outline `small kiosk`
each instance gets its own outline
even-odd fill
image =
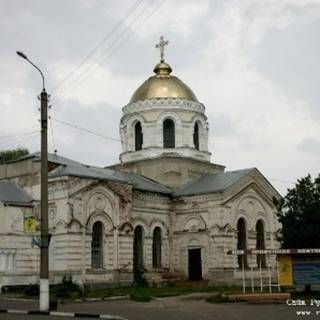
[[[237,250],[229,251],[228,254],[240,256],[251,255],[257,255],[276,256],[276,266],[268,266],[269,280],[266,284],[263,280],[262,272],[265,271],[259,266],[259,272],[253,272],[253,268],[242,268],[242,276],[243,292],[246,292],[248,279],[250,283],[251,291],[254,292],[258,281],[261,293],[264,287],[269,287],[269,292],[272,292],[272,287],[277,287],[277,291],[281,292],[281,287],[306,287],[310,289],[313,286],[320,286],[320,248],[307,248],[305,249],[279,249],[253,250]],[[272,275],[276,270],[276,276],[277,280],[275,284],[272,281]],[[260,276],[257,278],[257,274]]]

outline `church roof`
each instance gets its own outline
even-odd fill
[[[172,192],[168,188],[150,179],[140,175],[136,174],[117,171],[105,168],[101,168],[92,166],[88,166],[80,164],[70,164],[68,165],[62,165],[52,171],[48,176],[52,178],[57,177],[68,176],[72,176],[95,179],[98,180],[109,181],[132,185],[134,189],[146,191],[160,193],[169,194]]]
[[[134,189],[139,190],[173,195],[177,197],[182,196],[188,196],[207,193],[215,193],[222,192],[243,177],[256,169],[246,169],[221,173],[204,175],[197,178],[185,185],[177,189],[174,193],[167,187],[153,180],[138,174],[123,172],[118,171],[106,168],[101,168],[92,166],[68,164],[70,165],[62,165],[52,171],[48,176],[52,178],[66,176],[72,176],[95,179],[98,180],[109,181],[132,185]]]
[[[59,155],[55,153],[48,153],[48,161],[54,163],[61,165],[82,165],[82,164],[78,162]],[[16,160],[10,161],[12,162],[16,162],[27,159],[32,159],[35,161],[41,161],[41,152],[36,152],[24,156]]]
[[[209,174],[201,176],[193,180],[187,184],[179,188],[174,194],[174,196],[188,196],[200,194],[211,193],[217,193],[222,192],[235,183],[240,179],[256,169],[250,167],[249,169],[245,169],[227,172],[215,174]]]
[[[255,168],[251,168],[214,174],[209,174],[198,177],[185,185],[180,187],[174,192],[164,185],[144,176],[137,174],[119,171],[111,169],[85,165],[70,159],[54,154],[48,154],[48,161],[58,164],[60,165],[49,173],[49,177],[52,178],[68,176],[72,176],[92,179],[104,181],[109,181],[132,185],[133,189],[170,195],[176,197],[197,195],[199,194],[218,193],[222,192],[231,186],[245,176],[250,174],[256,170]],[[40,151],[22,158],[34,158],[36,162],[41,160],[41,156]],[[28,203],[31,201],[29,196],[26,194]],[[16,195],[19,193],[12,193]],[[1,196],[0,197],[0,201],[2,201]]]
[[[17,205],[26,206],[31,206],[33,200],[30,195],[21,188],[15,184],[10,182],[0,182],[0,202],[4,203],[5,204]]]

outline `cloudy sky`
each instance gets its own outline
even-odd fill
[[[153,66],[158,62],[159,54],[154,46],[161,34],[171,42],[165,54],[176,75],[189,85],[204,105],[210,125],[210,146],[213,162],[226,165],[229,170],[256,166],[282,194],[299,178],[309,173],[315,176],[320,172],[320,0],[217,0],[213,1],[143,0],[108,1],[104,0],[16,0],[12,1],[0,0],[0,52],[0,150],[22,146],[28,147],[32,152],[39,150],[39,103],[37,96],[41,89],[41,79],[35,70],[14,53],[20,49],[45,72],[47,90],[51,95],[51,107],[52,127],[49,131],[49,152],[57,149],[59,154],[88,164],[104,166],[117,162],[121,150],[118,127],[122,107],[127,104],[134,91],[152,72]],[[104,138],[61,124],[59,120],[101,134]]]

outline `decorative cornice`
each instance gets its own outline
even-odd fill
[[[124,115],[131,113],[139,112],[147,110],[158,109],[167,109],[171,110],[175,108],[179,108],[179,109],[192,111],[204,114],[205,108],[203,104],[198,102],[182,99],[164,98],[166,99],[151,99],[140,101],[133,103],[127,105],[122,108],[123,114]]]

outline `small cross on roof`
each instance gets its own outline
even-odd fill
[[[169,44],[169,41],[168,40],[164,40],[164,37],[162,36],[161,35],[159,43],[154,46],[157,48],[159,48],[160,52],[160,61],[163,62],[164,62],[164,47]]]

